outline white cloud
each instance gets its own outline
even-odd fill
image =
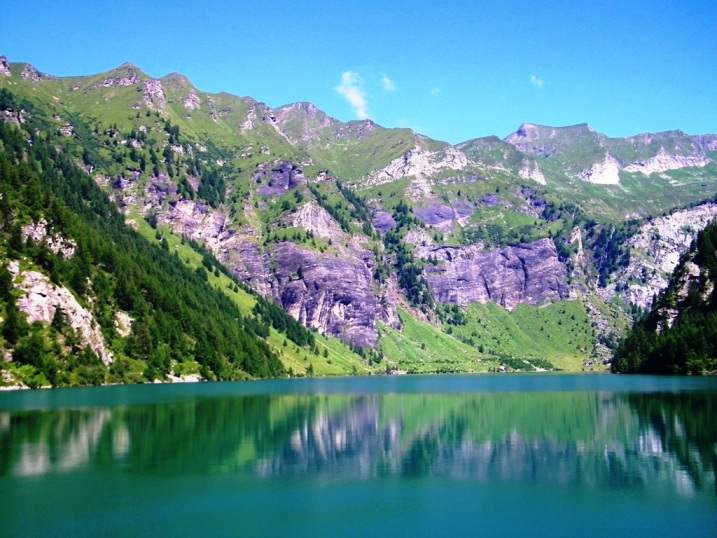
[[[440,95],[442,90],[438,87],[435,87],[430,90],[430,95],[435,96],[436,96]]]
[[[383,90],[388,92],[395,91],[395,85],[393,81],[387,76],[384,73],[381,78],[381,83]]]
[[[368,107],[365,91],[363,87],[363,80],[358,73],[351,71],[345,71],[342,76],[340,85],[334,89],[345,98],[354,111],[358,119],[365,119],[369,118]]]
[[[542,88],[544,83],[542,79],[533,74],[531,74],[529,78],[530,82],[530,83],[539,88]]]

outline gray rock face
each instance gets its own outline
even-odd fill
[[[280,303],[286,311],[303,324],[335,336],[339,336],[347,342],[361,346],[374,346],[379,338],[375,323],[379,320],[397,328],[398,321],[393,308],[384,295],[375,293],[372,280],[373,258],[369,251],[357,252],[357,257],[335,257],[331,254],[304,250],[289,242],[278,244],[272,255],[272,262],[278,267],[274,274]]]
[[[599,288],[598,293],[604,300],[608,300],[617,293],[624,301],[648,309],[652,304],[652,298],[668,285],[670,276],[679,263],[680,256],[689,249],[690,244],[701,230],[717,217],[717,203],[706,203],[691,208],[683,209],[661,217],[656,217],[645,222],[634,236],[628,240],[627,245],[631,253],[630,262],[627,267],[621,268],[613,275],[612,282],[604,288]]]
[[[277,301],[279,297],[278,286],[270,269],[269,256],[266,252],[262,251],[257,244],[251,241],[238,238],[235,243],[222,242],[217,256],[219,260],[226,265],[229,270],[243,282],[263,295]]]
[[[472,205],[468,202],[458,200],[453,202],[451,206],[435,203],[430,204],[424,207],[414,208],[414,215],[425,223],[440,229],[450,227],[454,221],[464,219],[470,216],[474,209]]]
[[[11,75],[9,62],[8,62],[6,57],[0,55],[0,75],[9,76]]]
[[[374,215],[372,222],[374,228],[383,234],[393,227],[397,223],[393,217],[390,213],[383,211],[377,211]]]
[[[72,294],[67,288],[54,285],[47,277],[36,271],[29,270],[20,272],[18,261],[13,261],[7,266],[13,277],[22,276],[22,281],[16,286],[22,291],[17,303],[19,310],[25,313],[29,323],[39,321],[50,324],[57,308],[61,308],[73,330],[77,333],[83,345],[89,347],[102,361],[106,365],[112,364],[113,356],[108,349],[103,335],[91,312],[80,305]]]
[[[370,251],[355,247],[335,247],[336,251],[323,253],[302,248],[289,241],[263,248],[257,243],[227,227],[227,216],[222,212],[211,208],[203,202],[194,200],[179,200],[170,202],[167,210],[158,215],[159,224],[168,224],[175,232],[203,242],[233,274],[263,295],[277,301],[287,312],[304,325],[360,346],[374,345],[378,340],[377,320],[397,328],[399,323],[393,304],[388,298],[388,291],[376,291],[373,280],[374,260]],[[327,228],[324,221],[328,216],[323,209],[307,202],[297,214],[298,224],[320,236],[333,237],[338,245],[340,229]],[[290,170],[278,173],[282,179],[289,181]]]
[[[267,196],[281,194],[288,190],[295,188],[305,181],[303,170],[290,162],[285,162],[269,171],[263,169],[255,173],[254,179],[257,183],[261,183],[258,190],[259,194]]]
[[[144,81],[142,95],[142,100],[145,105],[151,108],[162,109],[166,106],[167,102],[162,84],[159,80],[148,80],[150,79]]]
[[[138,84],[140,80],[139,75],[139,70],[129,63],[125,63],[116,70],[115,76],[106,77],[101,84],[102,87],[125,86],[133,86]]]
[[[440,263],[434,266],[428,265],[423,271],[434,298],[438,301],[463,305],[472,302],[494,302],[511,311],[518,303],[537,305],[569,297],[565,266],[559,261],[555,246],[551,239],[546,238],[529,243],[484,252],[478,246],[425,248],[418,250],[423,257],[434,256]]]

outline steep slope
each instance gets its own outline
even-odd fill
[[[614,372],[629,373],[692,374],[717,372],[717,289],[715,285],[717,278],[717,223],[712,223],[701,231],[673,273],[667,288],[661,292],[649,314],[635,325],[616,351],[612,366]]]
[[[3,346],[15,364],[30,367],[16,372],[29,385],[101,383],[108,379],[119,381],[162,378],[181,363],[194,363],[202,377],[226,379],[252,375],[265,377],[283,374],[284,370],[277,356],[263,340],[269,330],[260,320],[245,318],[226,296],[206,285],[206,273],[188,271],[166,248],[150,244],[123,223],[123,218],[91,179],[38,138],[28,144],[18,130],[0,122],[0,181],[2,185],[2,254]]]

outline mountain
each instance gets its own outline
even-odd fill
[[[155,80],[130,63],[98,75],[60,78],[42,74],[28,64],[10,63],[0,56],[0,118],[20,129],[28,140],[44,139],[95,180],[132,226],[149,240],[202,250],[219,261],[217,272],[260,294],[308,328],[331,352],[328,357],[306,354],[279,343],[278,355],[286,369],[298,373],[486,371],[493,369],[590,369],[606,360],[635,315],[647,306],[699,229],[717,214],[717,136],[669,132],[610,139],[587,126],[547,127],[527,123],[504,139],[486,136],[451,146],[406,129],[386,129],[369,120],[340,122],[306,102],[272,108],[252,98],[201,92],[183,75],[171,74]],[[194,270],[199,261],[179,257]]]
[[[623,373],[694,374],[717,372],[717,293],[715,285],[717,281],[717,223],[713,222],[700,232],[687,253],[683,255],[667,286],[660,294],[646,317],[636,323],[616,351],[612,366],[613,371]]]

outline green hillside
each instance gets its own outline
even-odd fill
[[[406,129],[386,129],[369,120],[340,122],[307,102],[272,108],[250,97],[203,92],[177,72],[155,79],[129,63],[96,75],[60,78],[35,72],[28,64],[10,64],[10,75],[0,77],[0,119],[19,128],[25,141],[5,142],[2,151],[10,167],[29,166],[44,196],[55,196],[72,213],[88,209],[78,199],[103,197],[104,215],[112,215],[112,230],[87,221],[90,231],[63,230],[66,235],[99,234],[88,243],[94,248],[122,229],[139,242],[127,252],[142,251],[134,269],[120,272],[127,260],[104,264],[99,254],[88,254],[76,279],[54,277],[96,316],[115,361],[102,380],[137,381],[180,375],[223,379],[255,376],[368,374],[392,371],[425,372],[601,368],[605,345],[614,346],[635,308],[602,292],[632,260],[626,242],[646,218],[716,197],[717,171],[714,136],[694,137],[678,131],[611,139],[583,124],[563,128],[526,124],[504,140],[488,136],[452,146]],[[444,246],[460,257],[509,256],[506,250],[548,240],[556,249],[543,251],[552,261],[545,297],[526,295],[524,288],[532,277],[519,264],[540,267],[540,260],[518,261],[500,271],[514,271],[511,293],[522,298],[511,312],[496,305],[492,296],[464,305],[438,302],[428,282],[429,270],[448,262],[432,255]],[[160,308],[159,287],[177,271],[186,271],[200,288],[186,293],[216,296],[196,311],[211,328],[192,328],[162,319],[185,307]],[[4,245],[5,262],[52,277],[52,266],[74,266],[74,258],[44,266],[45,247],[31,247],[24,258]],[[16,229],[50,219],[21,194],[22,203],[8,218],[3,242],[17,236]],[[141,352],[113,324],[117,312],[147,329],[149,345]],[[591,183],[582,176],[610,156],[618,184]],[[46,170],[58,168],[60,160],[64,175],[74,177],[71,203]],[[36,370],[37,379],[57,384],[81,382],[66,364],[64,378]],[[40,327],[46,346],[57,340],[61,356],[79,351]],[[157,262],[169,276],[149,276],[146,285],[133,280]],[[111,289],[102,311],[95,296],[94,279]],[[628,165],[654,162],[665,169],[647,176]],[[19,340],[4,342],[6,357],[11,359]],[[20,297],[20,280],[11,285],[8,297]],[[42,158],[32,155],[36,148],[45,148]],[[21,319],[9,305],[10,319]],[[215,307],[224,312],[212,322]]]

